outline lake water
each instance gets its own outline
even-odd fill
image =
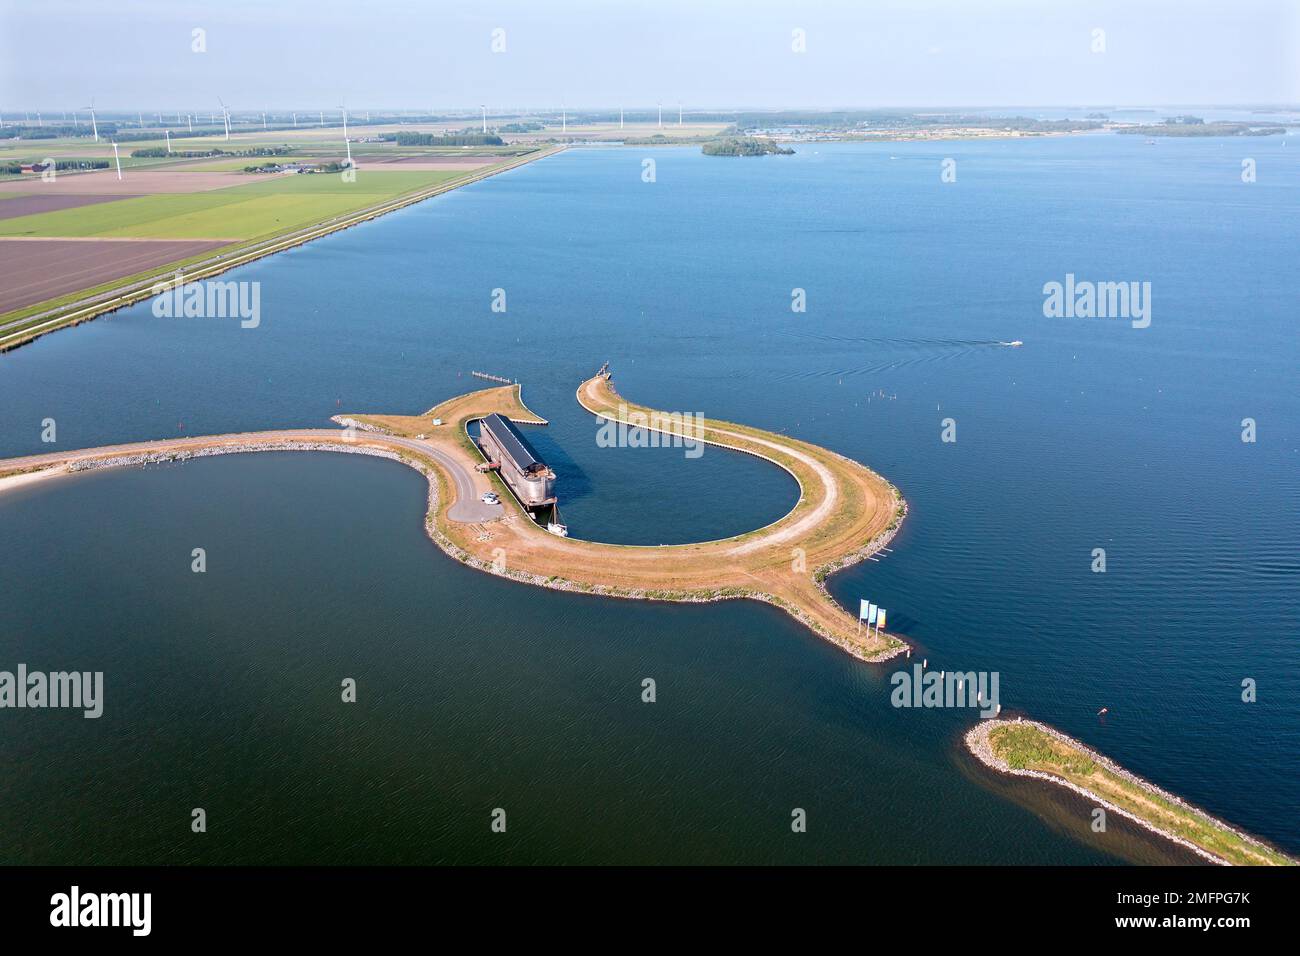
[[[142,304],[0,356],[0,456],[42,451],[41,420],[55,418],[60,448],[173,435],[321,424],[338,411],[417,412],[475,385],[472,368],[520,379],[528,405],[553,423],[528,435],[559,473],[563,513],[576,537],[669,544],[745,531],[785,513],[796,489],[778,469],[730,452],[600,448],[573,389],[606,359],[630,400],[789,432],[869,464],[900,486],[912,509],[890,557],[837,575],[830,589],[847,606],[876,599],[934,668],[1000,671],[1003,709],[1052,722],[1175,792],[1292,851],[1300,850],[1300,683],[1294,642],[1300,605],[1300,442],[1296,323],[1300,147],[1295,138],[1161,140],[1095,135],[988,142],[800,145],[797,156],[747,160],[703,157],[694,149],[576,149],[240,269],[229,277],[262,282],[262,324],[156,318]],[[881,863],[1096,863],[1187,859],[1121,822],[1094,836],[1084,802],[1028,784],[989,780],[958,748],[971,712],[896,710],[887,702],[891,670],[849,660],[770,607],[738,602],[696,607],[609,601],[544,591],[474,573],[443,556],[422,533],[423,479],[394,462],[287,452],[82,476],[0,497],[0,667],[105,670],[105,717],[6,710],[0,742],[0,859],[15,862],[831,861]],[[1097,281],[1150,281],[1152,323],[1043,317],[1043,284],[1070,274]],[[491,808],[507,809],[508,834],[488,832]],[[209,833],[189,833],[194,806],[208,809]],[[358,704],[339,703],[342,678],[358,680]],[[790,833],[791,808],[808,810],[808,833]],[[192,548],[207,549],[208,573],[190,572]],[[658,702],[640,703],[642,678],[657,680]],[[957,183],[939,181],[943,159],[956,159]],[[1093,548],[1106,549],[1107,573],[1091,573]],[[1258,702],[1240,702],[1245,678],[1258,681]],[[1242,159],[1255,159],[1258,182],[1241,182]],[[956,420],[957,442],[939,440],[944,418]],[[1241,442],[1245,417],[1257,421],[1258,441]],[[791,312],[794,288],[806,290],[807,312]],[[499,287],[509,311],[489,310]]]

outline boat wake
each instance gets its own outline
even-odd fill
[[[802,342],[819,343],[835,346],[835,355],[841,359],[859,349],[878,360],[859,366],[838,366],[830,368],[811,368],[778,374],[774,380],[786,381],[829,377],[846,378],[864,375],[874,375],[898,369],[933,363],[951,362],[991,348],[1020,347],[1024,342],[997,340],[872,338],[834,335],[802,330],[785,334]]]

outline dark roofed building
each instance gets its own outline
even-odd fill
[[[483,421],[482,426],[490,430],[504,453],[509,456],[517,469],[525,473],[541,469],[545,470],[546,466],[534,448],[513,423],[499,414],[493,414]]]
[[[480,447],[488,458],[499,465],[502,477],[526,507],[539,507],[556,503],[554,490],[555,474],[514,424],[499,414],[493,414],[480,421]]]

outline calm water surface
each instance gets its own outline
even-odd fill
[[[553,423],[528,434],[559,474],[565,519],[581,538],[663,544],[736,533],[775,519],[794,502],[786,475],[744,455],[597,448],[594,423],[573,401],[575,385],[607,358],[629,399],[790,432],[870,464],[899,486],[913,509],[890,557],[836,576],[831,589],[848,606],[870,596],[937,667],[1000,671],[1003,708],[1050,721],[1172,790],[1293,851],[1300,850],[1300,685],[1293,642],[1300,603],[1295,305],[1300,146],[1275,137],[1250,142],[1091,137],[973,143],[800,146],[798,156],[749,161],[706,158],[689,149],[572,151],[244,268],[233,277],[262,281],[263,325],[154,318],[143,304],[0,357],[0,455],[41,451],[41,419],[56,418],[61,448],[187,433],[320,424],[341,410],[416,412],[474,385],[471,368],[520,378],[527,403]],[[0,497],[0,665],[105,670],[106,716],[7,711],[0,741],[0,859],[17,862],[807,861],[1013,863],[1183,859],[1123,825],[1100,838],[1087,831],[1087,806],[1039,787],[987,780],[956,747],[969,714],[891,709],[886,670],[851,661],[769,607],[741,603],[679,608],[550,593],[473,573],[447,559],[422,535],[423,479],[394,463],[319,454],[264,454],[81,477]],[[1152,282],[1152,324],[1043,318],[1041,286],[1066,276]],[[510,815],[506,837],[488,834],[488,812],[499,805]],[[209,810],[206,839],[188,833],[191,807]],[[791,807],[809,810],[809,833],[789,833]],[[338,703],[339,680],[359,681],[357,705]],[[189,572],[191,548],[207,548],[209,573]],[[1259,182],[1239,182],[1242,155],[1257,159]],[[657,679],[658,703],[639,703],[642,678]],[[959,182],[940,184],[939,163],[955,157]],[[508,313],[489,311],[492,289],[507,289]],[[1258,703],[1240,703],[1242,679],[1258,681]],[[1107,574],[1089,572],[1095,547],[1107,549]],[[957,443],[940,442],[941,419],[957,420]],[[808,312],[791,313],[791,289],[806,289]],[[643,157],[656,158],[657,183],[640,182]],[[1242,418],[1258,422],[1258,442],[1240,441]]]

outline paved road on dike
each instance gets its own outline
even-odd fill
[[[395,449],[402,448],[423,454],[439,463],[454,482],[457,500],[447,513],[451,520],[463,523],[477,523],[499,519],[504,513],[502,505],[485,505],[480,500],[481,491],[471,467],[445,451],[421,440],[357,431],[355,442],[346,442],[341,429],[300,429],[185,437],[105,446],[0,460],[0,472],[15,468],[29,469],[45,466],[51,467],[108,456],[142,454],[205,448],[218,448],[224,445],[267,444],[288,441],[317,441],[343,445],[368,443]],[[488,490],[489,482],[483,478],[482,490]]]

